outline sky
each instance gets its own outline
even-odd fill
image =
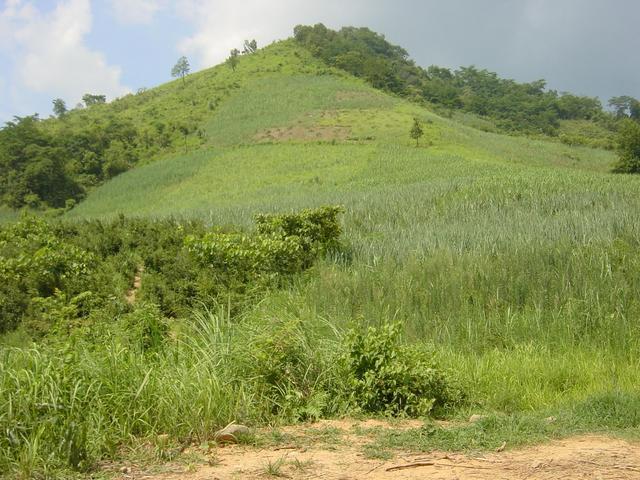
[[[497,72],[500,76],[520,81],[547,80],[549,89],[599,97],[605,102],[614,95],[630,95],[640,99],[640,0],[322,0],[247,0],[241,1],[215,0],[0,0],[0,125],[17,116],[39,113],[41,117],[50,116],[53,98],[63,98],[69,107],[76,106],[84,93],[104,94],[112,99],[143,87],[153,87],[171,79],[170,72],[178,57],[186,55],[195,71],[222,62],[234,46],[240,48],[244,39],[256,39],[260,47],[291,36],[295,25],[321,23],[333,28],[350,25],[365,26],[385,35],[388,40],[405,48],[417,64],[426,67],[433,64],[453,68],[471,65]]]

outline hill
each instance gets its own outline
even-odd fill
[[[410,100],[403,92],[373,88],[369,81],[331,65],[297,41],[287,40],[241,58],[235,71],[224,64],[108,104],[70,112],[62,119],[37,122],[40,131],[55,137],[67,127],[76,141],[87,124],[97,136],[104,130],[116,135],[102,145],[107,159],[86,181],[86,198],[51,221],[29,217],[0,228],[0,319],[10,332],[0,338],[0,431],[0,474],[49,477],[98,468],[102,461],[128,455],[168,461],[190,447],[215,451],[214,432],[233,420],[259,426],[353,414],[444,418],[451,422],[376,436],[375,456],[397,446],[418,450],[492,449],[591,431],[637,436],[640,397],[637,369],[640,263],[639,176],[609,174],[616,157],[611,151],[570,145],[549,137],[504,135],[495,118]],[[122,170],[103,168],[120,153],[131,160]],[[408,134],[416,118],[425,132],[418,145]],[[585,120],[573,120],[567,132],[584,132]],[[485,416],[476,424],[465,421],[476,412]],[[242,440],[257,445],[271,440],[260,437]],[[273,441],[290,438],[276,432]]]
[[[405,99],[480,130],[525,135],[531,138],[553,138],[567,145],[582,145],[613,149],[622,118],[635,118],[640,111],[638,101],[630,97],[616,97],[610,101],[616,108],[615,114],[603,110],[600,100],[547,90],[543,79],[525,84],[500,78],[494,73],[471,66],[452,71],[434,65],[425,70],[409,59],[406,51],[366,28],[345,27],[336,33],[320,24],[312,27],[297,26],[294,31],[295,38],[243,56],[239,66],[222,65],[152,89],[141,88],[135,95],[128,95],[107,104],[104,95],[85,94],[85,104],[67,112],[63,103],[56,108],[58,117],[41,121],[37,116],[17,118],[0,130],[0,203],[13,208],[28,207],[34,209],[71,208],[95,187],[132,168],[181,151],[185,153],[206,147],[250,141],[241,136],[270,121],[287,124],[286,117],[300,110],[319,107],[318,99],[303,99],[307,104],[294,101],[289,112],[280,105],[274,110],[283,117],[276,119],[267,110],[245,111],[246,118],[240,119],[246,130],[226,131],[223,124],[211,124],[211,117],[224,118],[216,111],[234,93],[280,77],[317,75],[354,80],[352,75],[377,89]],[[223,139],[228,132],[236,137]]]
[[[189,79],[183,92],[179,81],[172,83],[184,102],[198,91],[196,105],[206,104],[206,86],[236,78],[235,86],[200,125],[204,133],[197,145],[186,145],[187,152],[166,153],[161,157],[116,178],[94,192],[68,215],[73,218],[117,214],[193,214],[202,216],[224,207],[250,210],[284,208],[305,204],[315,204],[379,187],[427,182],[437,177],[452,178],[468,175],[467,168],[480,177],[492,177],[499,171],[508,178],[544,168],[564,168],[566,177],[586,178],[580,172],[607,172],[614,163],[614,155],[602,150],[570,147],[560,143],[522,137],[511,137],[478,130],[439,116],[419,106],[376,90],[362,81],[336,70],[324,68],[308,57],[302,62],[306,51],[292,42],[285,42],[263,50],[254,57],[243,58],[234,74],[224,65]],[[413,148],[407,133],[415,116],[427,126],[422,148]],[[166,94],[173,100],[172,89],[153,98],[169,112],[179,109],[163,99]],[[271,71],[263,65],[283,62],[288,68]],[[312,72],[307,61],[319,71]]]

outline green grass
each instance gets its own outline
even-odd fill
[[[283,313],[311,320],[319,317],[341,327],[359,318],[374,324],[394,318],[405,323],[408,340],[430,343],[444,365],[459,374],[482,408],[510,411],[543,408],[571,395],[580,399],[591,392],[615,388],[601,360],[606,357],[625,389],[635,390],[632,380],[639,337],[636,322],[640,312],[637,296],[640,261],[637,252],[639,233],[639,178],[607,174],[615,156],[607,151],[481,131],[376,92],[350,79],[318,76],[282,76],[265,85],[253,83],[223,103],[209,125],[213,148],[189,155],[169,158],[127,173],[102,187],[68,215],[72,218],[111,216],[119,212],[140,215],[203,217],[216,224],[232,223],[248,226],[256,212],[286,210],[329,203],[345,205],[345,237],[354,258],[346,265],[327,261],[286,293],[273,295],[258,307],[272,315]],[[257,132],[287,126],[348,128],[349,138],[318,142],[291,139],[263,144],[254,139]],[[421,148],[413,148],[408,133],[414,115],[426,122]],[[490,373],[501,366],[505,369],[498,385]]]
[[[243,59],[236,75],[221,67],[189,77],[186,91],[176,81],[126,102],[149,101],[147,113],[165,118],[191,95],[198,95],[194,113],[207,129],[206,143],[190,153],[173,152],[106,183],[65,216],[70,219],[131,215],[200,217],[214,224],[251,225],[253,214],[329,204],[344,204],[344,238],[349,252],[340,258],[329,257],[282,290],[271,293],[237,325],[269,333],[278,319],[298,320],[301,338],[310,335],[319,351],[332,352],[347,326],[402,321],[407,341],[426,344],[438,364],[467,392],[468,403],[452,415],[461,419],[473,412],[489,413],[487,421],[453,429],[428,429],[382,438],[369,454],[381,455],[399,443],[417,448],[495,448],[507,439],[511,445],[592,430],[637,436],[640,389],[637,378],[640,343],[640,253],[640,177],[607,174],[616,157],[609,151],[491,133],[491,126],[472,118],[456,121],[372,90],[360,82],[322,67],[287,43]],[[247,337],[226,337],[226,330],[212,320],[200,338],[181,337],[175,348],[155,357],[131,353],[114,341],[94,350],[81,344],[67,349],[70,357],[39,348],[0,350],[0,405],[13,405],[4,413],[22,421],[59,421],[54,407],[42,409],[37,405],[71,405],[74,414],[93,415],[87,448],[99,456],[115,455],[118,443],[168,432],[174,437],[206,436],[233,419],[257,423],[274,421],[266,398],[233,368],[229,338],[242,345]],[[22,455],[1,466],[27,475],[59,468],[38,445],[48,433],[45,427],[25,444]],[[340,128],[348,134],[334,139],[297,138],[261,140],[256,136],[269,129],[320,131],[323,127]],[[413,147],[408,133],[415,115],[426,123],[420,149]],[[220,87],[215,108],[209,111],[206,101]],[[549,415],[559,416],[556,424],[543,421]],[[286,404],[281,418],[292,418]]]
[[[375,438],[367,447],[370,452],[390,453],[396,450],[433,451],[431,450],[477,452],[497,449],[504,444],[510,449],[551,439],[560,438],[588,433],[595,433],[634,439],[640,438],[640,417],[638,413],[640,398],[636,395],[629,395],[620,391],[614,391],[604,393],[594,394],[574,404],[566,404],[560,408],[531,412],[523,411],[511,414],[494,414],[488,415],[473,423],[462,422],[443,427],[427,421],[423,427],[408,430],[374,429],[368,433]]]

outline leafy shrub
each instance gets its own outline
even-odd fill
[[[630,120],[624,120],[620,129],[618,143],[619,160],[614,169],[614,173],[640,173],[640,123]]]
[[[0,289],[0,310],[4,313],[0,319],[0,332],[15,328],[30,310],[32,316],[42,318],[42,314],[51,309],[60,311],[59,301],[45,301],[44,298],[56,296],[64,297],[66,293],[76,295],[84,291],[85,283],[84,279],[91,274],[95,258],[90,252],[68,243],[56,236],[53,228],[42,219],[27,217],[21,221],[0,230],[0,281],[3,285]],[[40,298],[39,305],[32,303],[35,298]]]
[[[424,416],[450,407],[462,400],[462,394],[450,385],[443,373],[436,369],[428,354],[419,348],[400,344],[400,323],[382,325],[379,329],[372,327],[363,332],[352,330],[346,338],[345,351],[340,361],[345,381],[345,389],[353,406],[367,413],[380,413],[388,415]]]
[[[256,219],[258,234],[253,234],[209,232],[203,235],[188,235],[184,242],[187,251],[196,261],[200,268],[204,267],[220,291],[220,285],[224,294],[243,293],[271,285],[278,285],[283,279],[310,267],[319,255],[339,245],[338,238],[342,230],[336,216],[342,211],[341,207],[324,207],[313,210],[304,210],[300,213],[280,215],[258,215]],[[200,286],[206,284],[206,280],[201,276]],[[207,292],[214,295],[217,292]]]
[[[232,234],[210,233],[201,238],[187,237],[185,243],[187,248],[200,262],[209,266],[219,275],[224,277],[233,276],[243,282],[254,280],[261,275],[293,273],[300,270],[302,265],[302,246],[299,238],[261,235],[252,237],[241,234]]]
[[[339,206],[326,206],[315,209],[307,209],[295,214],[262,214],[256,216],[256,222],[259,233],[263,235],[274,235],[282,237],[297,237],[304,251],[312,257],[326,252],[340,246],[339,240],[342,230],[337,218],[339,214],[343,212],[343,208]]]

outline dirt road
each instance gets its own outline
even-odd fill
[[[390,459],[371,458],[362,451],[368,437],[353,432],[371,427],[373,421],[359,422],[332,421],[320,423],[325,432],[339,433],[340,442],[332,445],[331,434],[319,442],[311,441],[305,445],[282,445],[260,448],[236,445],[215,448],[197,464],[165,465],[162,472],[132,468],[119,476],[123,479],[150,480],[195,480],[266,479],[271,478],[351,480],[361,479],[386,480],[426,479],[446,480],[463,479],[493,480],[512,479],[528,480],[573,479],[640,479],[640,444],[599,436],[575,437],[538,446],[503,451],[477,455],[454,454],[435,451],[426,453],[395,451]],[[304,427],[290,427],[285,432],[304,436],[309,430]],[[396,425],[387,428],[411,428],[412,424]]]

